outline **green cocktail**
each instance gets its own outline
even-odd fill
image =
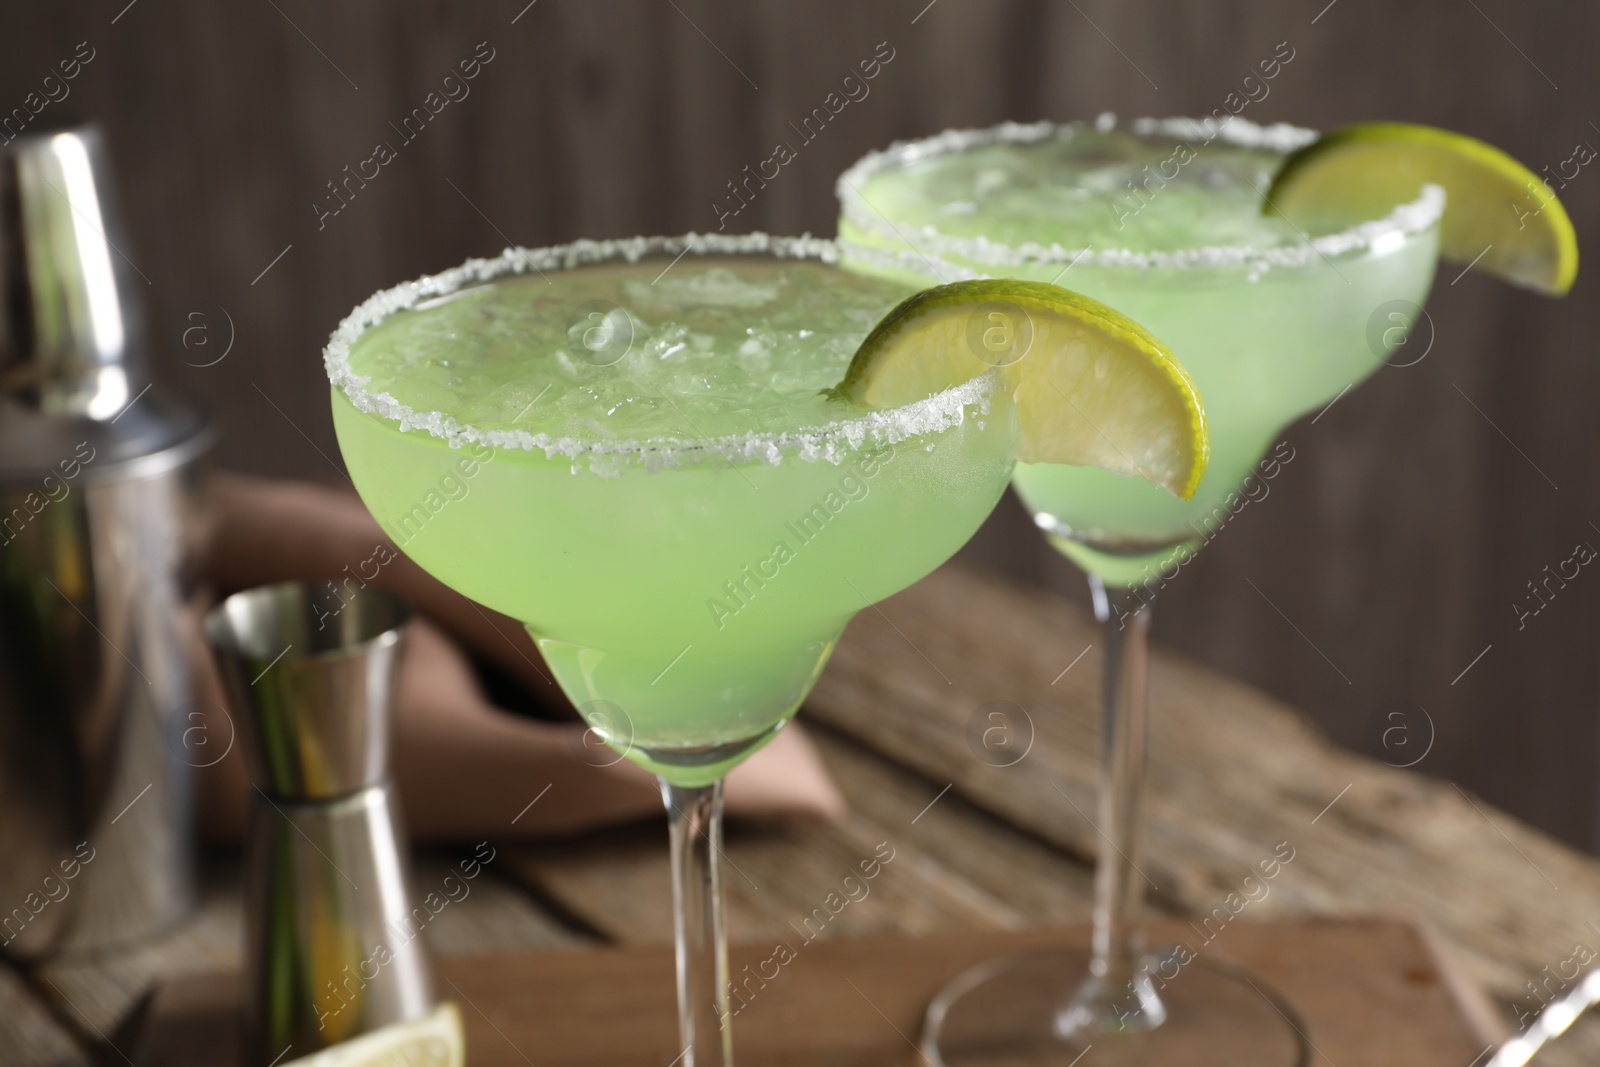
[[[992,509],[1012,473],[1014,432],[1010,403],[990,403],[994,380],[984,377],[895,410],[869,411],[822,391],[838,381],[864,336],[913,286],[858,277],[836,266],[832,242],[751,237],[635,240],[508,253],[375,295],[345,319],[326,350],[335,425],[350,475],[368,507],[409,556],[452,588],[526,623],[567,695],[608,743],[660,776],[672,819],[684,1064],[721,1065],[730,1056],[714,855],[720,830],[720,778],[793,716],[853,613],[921,578],[957,551]]]
[[[1235,973],[1173,954],[1146,956],[1138,917],[1145,878],[1137,872],[1139,810],[1144,767],[1147,604],[1198,545],[1216,534],[1254,486],[1290,456],[1269,453],[1284,425],[1329,403],[1377,369],[1404,339],[1434,276],[1444,195],[1419,183],[1410,201],[1379,217],[1301,212],[1285,219],[1262,214],[1263,198],[1288,152],[1315,139],[1311,131],[1234,121],[1142,120],[1121,131],[1113,123],[1017,126],[949,133],[868,156],[840,178],[841,239],[863,250],[862,269],[882,274],[867,249],[916,253],[922,264],[901,278],[945,281],[978,275],[1063,283],[1136,319],[1165,341],[1197,383],[1210,428],[1210,465],[1193,499],[1184,501],[1137,479],[1063,465],[1018,465],[1013,484],[1047,537],[1090,574],[1105,660],[1103,786],[1097,827],[1110,844],[1099,856],[1093,950],[992,962],[957,980],[930,1008],[922,1049],[937,1066],[1042,1065],[1298,1063],[1305,1050],[1288,1005],[1273,1004]]]
[[[1231,122],[1218,133],[1197,122],[1136,122],[1130,130],[1041,125],[952,134],[865,159],[841,180],[841,238],[865,244],[910,247],[970,273],[1059,282],[1124,312],[1164,339],[1195,379],[1204,401],[1211,432],[1211,464],[1194,498],[1184,502],[1145,483],[1097,470],[1050,465],[1019,465],[1014,484],[1042,528],[1067,555],[1111,585],[1158,584],[1172,557],[1210,537],[1226,522],[1245,482],[1288,422],[1319,408],[1378,369],[1418,313],[1434,274],[1442,196],[1431,189],[1382,220],[1264,216],[1260,202],[1286,152],[1312,139],[1311,131]]]

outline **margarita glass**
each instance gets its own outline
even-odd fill
[[[777,732],[799,708],[853,613],[917,581],[951,556],[986,518],[1012,474],[1015,428],[1010,402],[989,403],[996,384],[988,375],[895,410],[868,411],[828,393],[873,325],[918,285],[860,277],[839,267],[833,242],[759,236],[631,239],[508,252],[374,295],[345,318],[325,350],[336,432],[351,478],[371,512],[417,564],[468,597],[523,621],[578,711],[611,747],[659,776],[671,826],[682,1065],[724,1067],[732,1061],[719,867],[722,776]]]
[[[923,1048],[934,1062],[949,1064],[1297,1063],[1306,1051],[1288,1010],[1213,961],[1195,961],[1189,948],[1146,955],[1139,919],[1145,880],[1136,867],[1145,759],[1147,637],[1152,597],[1294,454],[1274,439],[1294,419],[1331,403],[1385,362],[1420,312],[1437,262],[1443,192],[1429,185],[1384,218],[1268,217],[1262,199],[1286,153],[1316,139],[1312,131],[1242,121],[1140,120],[1121,130],[1107,117],[1093,124],[1009,124],[983,131],[955,131],[867,156],[839,179],[841,240],[866,258],[859,266],[877,274],[883,249],[919,255],[922,278],[1011,277],[1061,283],[1133,317],[1163,339],[1197,382],[1211,431],[1211,461],[1195,495],[1187,502],[1138,480],[1088,468],[1018,464],[1014,487],[1050,541],[1089,574],[1104,656],[1101,833],[1091,954],[1040,954],[988,964],[958,979],[930,1008]]]

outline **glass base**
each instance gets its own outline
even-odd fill
[[[664,781],[683,787],[707,786],[723,779],[734,768],[775,737],[792,718],[783,718],[750,737],[714,745],[687,747],[652,747],[630,743],[622,745],[615,739],[606,739],[608,754],[620,747],[624,756]],[[590,736],[600,733],[599,727],[592,726],[585,736],[586,745]],[[608,762],[615,762],[622,756],[612,756]]]
[[[1304,1067],[1310,1060],[1304,1024],[1263,980],[1233,968],[1192,958],[1180,968],[1177,955],[1156,961],[1149,971],[1166,1015],[1160,1025],[1060,1033],[1072,1027],[1075,1000],[1088,975],[1090,956],[1087,947],[1044,950],[995,959],[967,970],[942,990],[927,1010],[921,1051],[933,1067],[1239,1067]]]
[[[1177,577],[1183,565],[1190,561],[1201,546],[1199,541],[1172,542],[1153,542],[1146,545],[1130,545],[1113,547],[1059,536],[1046,530],[1047,538],[1054,548],[1084,571],[1102,580],[1106,585],[1119,588],[1143,590],[1149,599]]]

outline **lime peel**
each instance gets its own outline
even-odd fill
[[[1563,295],[1571,289],[1578,269],[1578,242],[1569,216],[1550,185],[1501,149],[1464,135],[1427,126],[1392,122],[1359,123],[1334,129],[1287,157],[1264,198],[1263,211],[1292,217],[1302,211],[1333,208],[1374,217],[1413,197],[1425,183],[1443,187],[1448,199],[1440,226],[1440,252],[1447,260],[1475,265],[1509,282],[1551,295]]]
[[[1196,386],[1166,347],[1139,324],[1091,298],[1052,284],[1005,279],[960,281],[916,294],[890,312],[861,345],[837,390],[852,401],[872,407],[888,407],[912,402],[991,373],[1003,383],[1015,408],[1019,432],[1016,456],[1022,462],[1095,466],[1123,475],[1137,474],[1185,499],[1191,498],[1204,472],[1209,449],[1205,419]]]
[[[283,1063],[278,1067],[465,1067],[465,1043],[459,1011],[453,1003],[444,1002],[422,1018],[393,1024],[311,1054]]]

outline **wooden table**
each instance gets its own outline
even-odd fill
[[[826,938],[1016,931],[1083,923],[1090,912],[1097,727],[1098,642],[1093,624],[1072,604],[950,567],[856,619],[808,704],[805,718],[852,808],[838,825],[734,825],[727,846],[731,938],[754,945],[787,934],[883,842],[896,852],[867,897],[844,908],[826,925]],[[1143,869],[1154,883],[1153,910],[1171,918],[1209,913],[1281,841],[1295,854],[1245,921],[1306,916],[1390,915],[1424,920],[1468,979],[1490,992],[1513,1027],[1519,1013],[1539,1006],[1533,983],[1556,990],[1571,959],[1600,955],[1600,865],[1445,782],[1355,756],[1329,745],[1289,707],[1174,655],[1156,651],[1152,672],[1152,768]],[[665,836],[660,826],[638,826],[565,842],[503,847],[468,898],[442,911],[427,931],[441,957],[660,944],[669,938]],[[208,867],[204,901],[196,914],[157,942],[110,958],[0,969],[0,1063],[22,1067],[125,1061],[116,1047],[142,997],[163,978],[237,968],[240,920],[236,861],[218,856]],[[1548,1067],[1600,1063],[1600,1021],[1583,1021],[1546,1056]],[[995,710],[1009,713],[1025,756],[1004,767],[979,740]],[[418,859],[418,883],[440,881],[452,856],[428,852]]]

